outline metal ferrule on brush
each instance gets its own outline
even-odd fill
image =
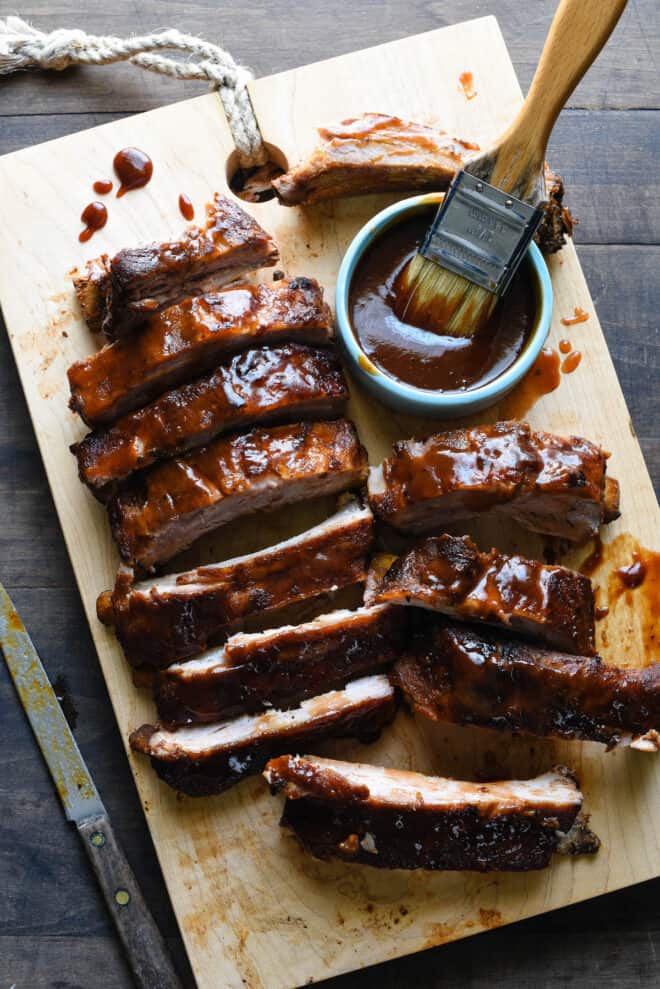
[[[456,274],[497,295],[503,294],[520,263],[535,232],[542,215],[542,210],[514,197],[462,170],[455,177],[420,250],[421,255]]]

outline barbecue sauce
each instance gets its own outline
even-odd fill
[[[562,363],[562,373],[569,374],[575,371],[581,362],[582,356],[581,351],[573,350],[568,355]]]
[[[185,219],[189,222],[193,220],[195,213],[193,204],[189,197],[184,194],[180,194],[178,202],[180,212]]]
[[[143,187],[150,181],[153,173],[153,162],[146,153],[136,148],[129,147],[119,151],[114,157],[113,166],[121,185],[117,193],[117,198],[121,198],[126,192]]]
[[[495,379],[511,366],[523,351],[534,328],[538,306],[539,289],[531,266],[524,260],[509,289],[483,327],[472,337],[450,337],[428,332],[401,320],[395,313],[395,284],[400,273],[416,252],[430,224],[432,215],[430,211],[402,221],[371,245],[359,262],[350,287],[349,304],[352,327],[364,354],[375,367],[398,380],[425,390],[462,391],[479,387]]]
[[[88,242],[95,232],[101,229],[107,224],[108,214],[106,206],[96,200],[86,206],[81,215],[81,221],[85,224],[85,228],[79,233],[79,242]]]
[[[113,182],[110,180],[98,180],[93,183],[93,189],[96,194],[101,195],[106,195],[112,190],[113,186]]]
[[[563,325],[566,326],[574,325],[579,323],[586,322],[589,318],[589,314],[579,307],[574,307],[574,314],[570,317],[564,317],[560,320]]]

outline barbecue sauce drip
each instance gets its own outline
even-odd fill
[[[518,357],[524,349],[534,326],[537,311],[538,289],[534,276],[527,262],[523,262],[508,291],[485,324],[473,337],[458,338],[431,333],[400,320],[395,313],[395,284],[400,273],[416,252],[431,221],[432,211],[403,221],[373,243],[359,262],[350,286],[349,303],[352,328],[364,353],[373,365],[398,380],[426,390],[461,391],[482,386],[501,375]]]
[[[85,228],[79,233],[79,242],[88,242],[95,232],[101,229],[107,224],[108,214],[105,204],[95,201],[86,206],[81,215],[81,221],[85,224]]]
[[[184,194],[180,194],[178,201],[179,209],[183,217],[188,221],[192,221],[195,214],[194,207],[189,197]]]
[[[569,374],[575,371],[581,362],[582,356],[581,351],[573,350],[568,355],[562,363],[562,373]]]
[[[460,86],[467,100],[471,100],[476,97],[477,93],[474,87],[474,80],[473,73],[467,71],[460,74],[459,79]]]
[[[586,322],[589,318],[589,314],[579,307],[574,307],[574,314],[570,317],[564,317],[560,320],[563,325],[566,326],[574,325],[579,323]]]
[[[98,180],[93,183],[93,188],[94,192],[100,195],[106,195],[112,190],[113,186],[113,182],[110,180]]]
[[[619,568],[616,572],[619,578],[626,589],[637,589],[644,581],[647,574],[647,568],[644,562],[640,557],[639,553],[633,552],[633,561],[630,565]]]
[[[119,151],[115,156],[113,163],[114,170],[120,182],[120,187],[117,193],[117,198],[121,198],[126,192],[143,187],[150,181],[153,173],[153,162],[146,153],[136,148],[129,147]]]
[[[571,352],[572,346],[569,340],[565,339],[561,339],[559,343],[559,351],[563,354],[567,354]]]

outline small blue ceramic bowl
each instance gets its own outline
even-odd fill
[[[538,282],[538,305],[535,324],[525,348],[513,364],[498,377],[482,386],[460,391],[436,391],[417,388],[395,379],[374,364],[362,350],[352,328],[349,312],[349,293],[352,277],[365,250],[391,227],[416,213],[429,212],[429,224],[433,214],[428,210],[442,201],[442,194],[432,193],[402,200],[381,211],[360,230],[346,251],[339,271],[336,293],[336,310],[339,342],[352,375],[373,396],[390,407],[409,414],[438,418],[451,418],[470,415],[496,403],[512,390],[531,368],[543,347],[549,332],[553,305],[553,293],[548,269],[538,248],[532,243],[528,250],[528,257]]]

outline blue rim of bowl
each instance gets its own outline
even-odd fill
[[[439,204],[443,194],[428,193],[399,201],[382,210],[366,223],[356,235],[345,252],[338,274],[336,293],[336,311],[338,331],[341,342],[357,371],[363,377],[368,376],[373,386],[396,399],[404,399],[419,407],[423,404],[437,410],[466,407],[466,411],[478,402],[482,408],[504,397],[529,371],[539,355],[549,335],[553,306],[553,292],[549,272],[542,254],[534,242],[530,244],[526,257],[530,260],[538,280],[540,309],[532,335],[522,353],[507,370],[490,382],[478,388],[463,391],[439,392],[423,389],[398,381],[373,363],[360,347],[352,327],[348,305],[350,285],[356,268],[367,247],[407,212]],[[365,363],[374,367],[373,372],[364,367]]]

